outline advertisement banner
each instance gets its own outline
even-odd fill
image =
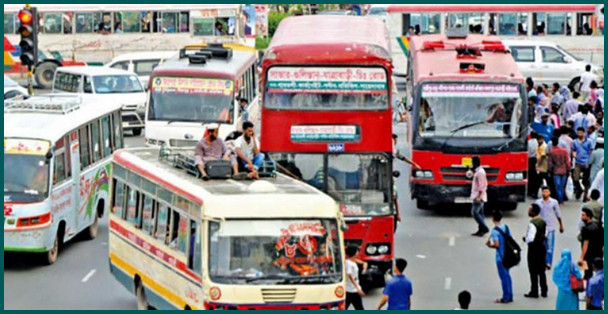
[[[255,32],[256,36],[262,37],[266,37],[269,35],[268,32],[268,16],[269,12],[268,5],[255,5],[255,26],[256,30]]]
[[[387,92],[387,78],[386,71],[381,68],[353,68],[339,67],[331,68],[309,67],[274,67],[269,70],[268,75],[268,90],[272,93],[337,93],[360,94],[379,94]]]
[[[291,127],[291,141],[296,142],[355,142],[360,140],[360,134],[359,127],[354,125],[326,125],[306,126],[299,125]]]
[[[157,93],[167,93],[190,94],[209,95],[228,96],[232,95],[233,89],[233,82],[229,80],[215,79],[183,78],[169,77],[158,77],[153,80],[152,90]]]

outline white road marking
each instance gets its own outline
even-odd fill
[[[103,246],[107,246],[109,244],[106,242],[101,242],[102,247]]]
[[[96,272],[96,269],[92,269],[81,281],[83,283],[84,283],[88,282],[89,278],[90,280],[92,276],[93,277]]]
[[[448,277],[445,280],[444,289],[447,290],[451,290],[452,280],[452,278]]]
[[[426,259],[426,256],[424,255],[416,255],[416,258],[422,259]]]
[[[456,238],[452,236],[452,237],[449,238],[449,245],[450,247],[454,247],[456,242]]]

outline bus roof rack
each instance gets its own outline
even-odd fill
[[[200,48],[192,49],[187,47],[180,49],[179,58],[181,59],[188,58],[191,64],[206,64],[208,60],[213,59],[222,59],[228,61],[233,58],[233,51],[231,48],[227,48],[221,43],[210,43]],[[188,53],[192,51],[195,53]]]
[[[29,98],[30,99],[14,99],[5,101],[4,106],[4,113],[39,113],[60,114],[64,115],[75,111],[79,109],[82,101],[81,97],[74,95],[46,95]]]
[[[467,30],[463,28],[452,28],[447,30],[446,30],[445,34],[448,39],[466,39],[468,36],[468,30]]]

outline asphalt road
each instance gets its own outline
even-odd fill
[[[549,280],[550,291],[548,299],[526,300],[522,295],[530,290],[526,262],[512,271],[515,296],[515,303],[508,305],[496,305],[492,302],[502,294],[494,260],[494,252],[484,247],[485,240],[469,236],[476,228],[467,207],[447,207],[438,212],[421,211],[415,208],[408,191],[408,177],[409,169],[399,162],[396,167],[403,175],[398,179],[399,199],[403,222],[396,233],[396,256],[406,258],[410,264],[405,274],[414,282],[413,310],[450,310],[457,306],[457,293],[466,289],[473,294],[472,310],[553,310],[557,294],[555,287]],[[135,310],[135,297],[115,281],[108,271],[108,229],[107,218],[100,224],[100,236],[93,241],[78,240],[70,243],[60,255],[57,263],[49,267],[42,266],[29,255],[5,255],[4,278],[4,310],[109,310],[114,309]],[[562,248],[571,248],[576,256],[580,251],[576,238],[580,203],[569,203],[562,209],[566,230],[565,234],[556,236],[556,261]],[[526,205],[522,204],[517,211],[506,214],[505,220],[518,240],[524,235],[527,224]],[[364,298],[365,309],[374,309],[381,298],[381,290],[375,290]],[[127,147],[143,146],[143,138],[128,137],[125,141]],[[403,135],[405,130],[403,126],[396,126],[395,131]],[[401,141],[398,146],[405,154],[407,147]]]

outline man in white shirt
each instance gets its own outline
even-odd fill
[[[359,284],[359,270],[356,261],[356,256],[358,252],[358,248],[350,246],[346,248],[346,255],[347,259],[345,263],[347,279],[346,280],[346,309],[347,311],[352,303],[355,310],[364,310],[361,296],[366,296]]]
[[[258,170],[262,167],[265,156],[260,151],[259,144],[255,137],[254,127],[253,123],[247,121],[243,123],[243,135],[235,141],[235,147],[238,158],[239,156],[240,166],[250,172],[252,178],[257,179],[259,178]]]
[[[587,102],[591,92],[591,83],[595,80],[594,76],[591,72],[592,68],[590,64],[589,63],[586,67],[586,71],[582,74],[581,73],[580,82],[581,82],[580,89],[581,94],[583,102]]]
[[[598,201],[603,205],[604,203],[604,169],[602,168],[598,173],[589,190],[591,191],[596,190],[600,191],[600,197]]]

